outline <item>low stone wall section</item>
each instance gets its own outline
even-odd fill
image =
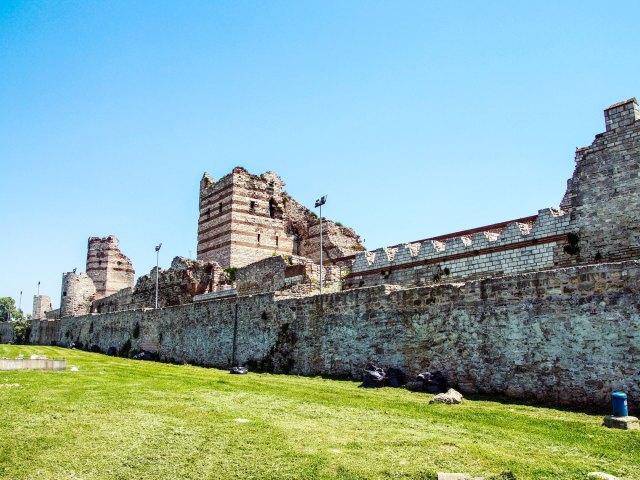
[[[66,370],[66,360],[40,359],[0,359],[0,371],[13,370]]]
[[[143,349],[157,352],[162,360],[220,367],[231,366],[235,349],[237,363],[276,372],[309,375],[346,375],[358,378],[367,363],[400,367],[412,376],[423,370],[442,370],[456,388],[464,392],[490,393],[559,404],[608,407],[610,392],[620,390],[628,392],[632,408],[637,407],[640,396],[640,261],[583,266],[453,284],[405,289],[382,286],[352,290],[326,295],[276,300],[273,294],[240,297],[146,311],[129,311],[62,319],[54,322],[33,322],[32,343],[65,345],[71,341],[107,351],[112,346],[124,355]],[[238,333],[234,341],[234,322]]]

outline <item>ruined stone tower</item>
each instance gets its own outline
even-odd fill
[[[200,213],[198,225],[198,260],[214,261],[225,267],[241,267],[276,254],[300,255],[319,262],[319,220],[314,213],[296,201],[283,190],[285,184],[277,174],[270,171],[256,177],[240,167],[235,167],[232,172],[216,182],[205,172],[200,184]],[[329,260],[351,255],[361,248],[359,236],[351,229],[327,220],[323,223],[323,247],[325,259]]]
[[[88,241],[86,272],[93,282],[96,290],[95,299],[99,299],[112,294],[124,288],[133,287],[135,270],[134,272],[130,259],[120,252],[118,247],[119,241],[114,235],[102,238],[98,237],[90,237]]]
[[[52,310],[51,298],[47,295],[34,295],[33,300],[32,319],[37,320],[41,320],[46,318],[46,313]]]

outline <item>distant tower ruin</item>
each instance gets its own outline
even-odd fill
[[[319,220],[315,214],[288,195],[283,189],[285,184],[279,176],[271,171],[258,176],[251,174],[241,167],[235,167],[233,171],[216,182],[205,172],[200,184],[197,260],[216,261],[223,267],[241,267],[277,254],[305,256],[319,263]],[[361,248],[359,236],[350,228],[325,220],[323,224],[323,247],[325,259],[330,260],[351,255]]]
[[[46,317],[46,313],[52,310],[51,298],[47,295],[34,295],[33,302],[32,319],[37,320],[44,320]]]
[[[96,290],[95,299],[99,299],[112,294],[124,288],[133,287],[135,271],[129,258],[122,254],[118,247],[119,241],[114,235],[102,238],[98,237],[90,237],[88,241],[86,272],[93,282]]]

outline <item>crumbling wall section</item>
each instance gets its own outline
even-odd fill
[[[636,98],[610,106],[605,111],[606,132],[597,135],[591,145],[576,151],[574,172],[563,201],[570,212],[574,244],[569,248],[556,248],[557,264],[564,265],[616,261],[640,257],[640,151],[640,111]]]

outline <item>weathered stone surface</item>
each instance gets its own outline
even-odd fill
[[[258,176],[254,175],[237,166],[233,171],[216,182],[205,172],[200,184],[200,215],[198,225],[198,259],[214,261],[225,267],[242,267],[270,256],[274,253],[282,255],[296,255],[310,258],[315,262],[319,262],[319,220],[315,214],[292,198],[283,189],[285,184],[280,177],[271,171]],[[341,226],[326,219],[323,223],[323,248],[325,259],[329,260],[353,254],[353,247],[360,244],[359,238],[352,229]]]
[[[429,403],[457,404],[462,403],[463,399],[463,395],[459,392],[454,389],[449,389],[447,392],[438,394],[431,399]]]
[[[511,397],[571,405],[609,406],[611,391],[627,391],[631,410],[640,398],[640,374],[637,367],[640,349],[640,261],[582,266],[466,282],[458,285],[442,285],[399,290],[382,286],[352,290],[326,295],[276,300],[273,293],[218,300],[149,311],[128,311],[33,323],[31,342],[48,345],[52,340],[63,346],[70,341],[99,345],[103,352],[113,346],[119,350],[129,340],[132,349],[157,352],[161,358],[227,368],[232,364],[235,310],[237,305],[237,363],[282,373],[349,375],[358,379],[368,363],[401,368],[410,378],[424,371],[442,371],[452,386],[462,393],[503,393]],[[137,324],[139,336],[134,339]]]
[[[618,417],[610,415],[604,417],[604,426],[609,428],[624,429],[622,430],[640,429],[640,426],[638,418],[633,416]]]

